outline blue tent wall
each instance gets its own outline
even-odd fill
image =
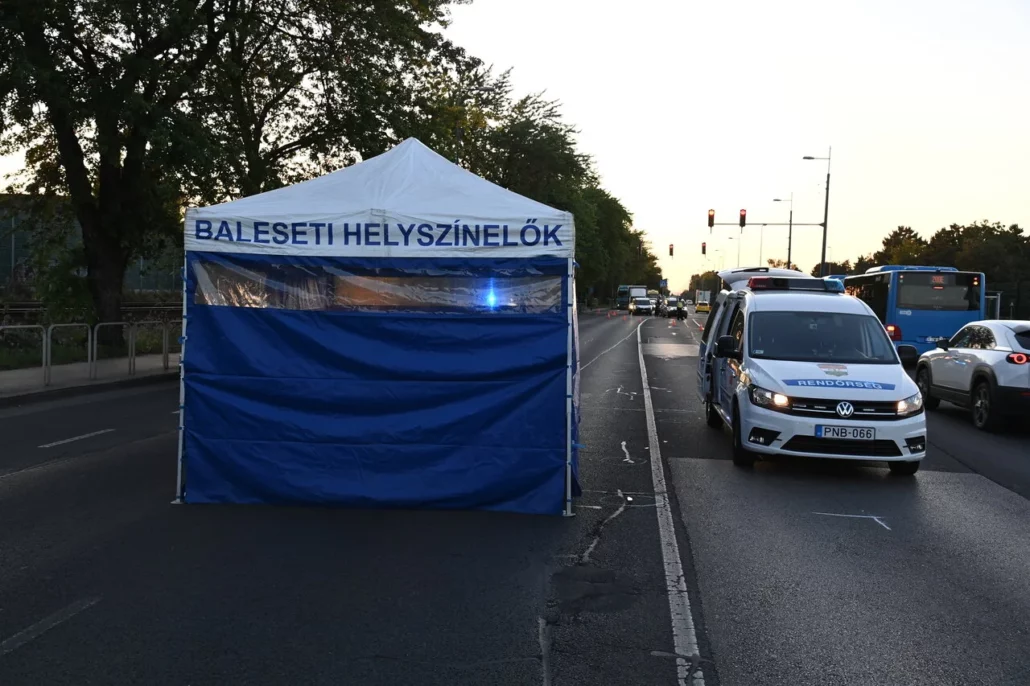
[[[187,345],[184,360],[184,501],[195,503],[315,503],[378,507],[481,509],[558,514],[565,504],[567,338],[570,283],[564,280],[562,311],[543,314],[434,314],[309,311],[204,305],[194,303],[196,254],[187,255]],[[506,273],[528,268],[537,273],[565,274],[566,260],[475,260],[457,261],[375,260],[376,268],[461,264]],[[287,258],[298,264],[328,264],[369,267],[368,261],[345,258]],[[256,263],[270,258],[225,256]]]

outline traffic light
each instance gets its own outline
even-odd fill
[[[747,213],[746,209],[741,209],[740,212],[739,227],[744,228],[746,224],[746,217]]]
[[[673,255],[674,250],[673,249],[673,244],[670,244],[669,247],[669,256],[672,257]]]
[[[706,255],[706,242],[702,242],[702,255]]]
[[[715,217],[715,210],[711,208],[708,212],[708,226],[710,229],[714,227]]]

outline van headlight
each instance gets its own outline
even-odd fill
[[[909,416],[919,414],[923,409],[923,398],[920,392],[902,400],[898,401],[896,411],[899,416]]]
[[[753,385],[749,387],[749,393],[751,401],[754,405],[768,409],[778,411],[786,411],[789,409],[790,399],[785,395]]]
[[[636,304],[631,302],[629,305],[629,309],[632,310],[636,309]]]

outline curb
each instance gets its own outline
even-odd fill
[[[179,379],[179,370],[150,374],[143,376],[53,389],[47,389],[8,396],[0,396],[0,408],[6,408],[31,405],[44,402],[93,394],[101,392],[154,385]]]

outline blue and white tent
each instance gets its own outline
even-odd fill
[[[449,162],[412,138],[383,155],[313,180],[220,205],[188,210],[185,225],[186,264],[178,498],[189,503],[308,503],[358,506],[504,510],[529,513],[570,514],[577,483],[578,364],[574,280],[574,217],[501,188]]]

